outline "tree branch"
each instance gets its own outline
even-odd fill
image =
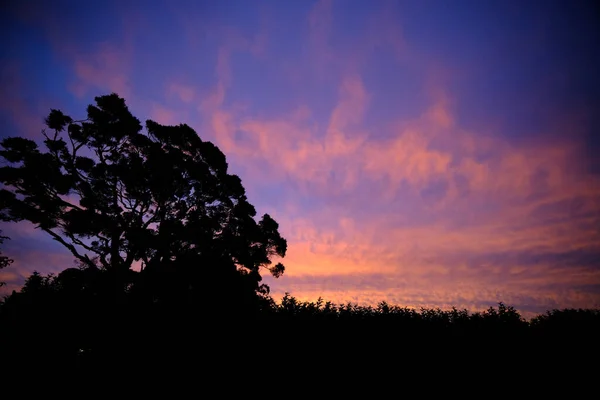
[[[75,257],[91,267],[95,267],[92,261],[87,256],[83,256],[78,253],[76,248],[71,244],[66,242],[61,236],[51,230],[47,228],[43,228],[41,229],[51,235],[54,239],[66,247]]]
[[[92,247],[84,243],[79,239],[76,238],[72,235],[67,233],[72,242],[82,247],[87,250],[95,253],[99,255],[102,255],[102,252],[100,252]]]

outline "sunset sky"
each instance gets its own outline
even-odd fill
[[[475,311],[503,301],[529,316],[553,308],[600,306],[600,8],[586,1],[380,1],[376,0],[170,1],[50,1],[8,0],[2,2],[0,61],[0,137],[21,136],[39,140],[44,117],[52,107],[78,118],[95,96],[115,92],[125,98],[133,114],[143,121],[149,118],[164,124],[186,123],[225,152],[232,173],[238,174],[259,214],[268,213],[279,222],[282,235],[288,240],[287,271],[280,279],[266,278],[276,300],[286,291],[300,299],[373,304],[383,300],[407,307],[462,307]],[[3,294],[19,287],[32,270],[55,273],[74,265],[71,254],[29,223],[1,225],[9,240],[2,251],[16,261],[0,274],[8,284]]]

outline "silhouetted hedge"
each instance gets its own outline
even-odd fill
[[[465,309],[412,309],[382,302],[376,306],[363,306],[355,304],[336,304],[320,299],[314,302],[300,301],[287,293],[279,303],[266,296],[256,297],[249,307],[248,299],[222,299],[214,292],[198,301],[191,300],[194,296],[177,296],[178,302],[158,302],[137,296],[134,290],[117,294],[103,291],[93,283],[100,282],[101,272],[84,285],[74,277],[33,274],[21,290],[5,298],[0,307],[1,342],[3,359],[27,365],[64,365],[75,370],[99,370],[108,364],[116,368],[194,360],[201,363],[210,360],[251,360],[257,357],[276,360],[283,355],[290,360],[334,360],[339,365],[352,359],[373,360],[380,358],[409,360],[426,359],[446,360],[477,359],[481,362],[531,363],[551,354],[565,356],[565,349],[583,348],[589,354],[597,349],[597,339],[600,335],[600,311],[567,309],[550,311],[527,321],[512,307],[501,303],[484,311],[472,313]]]

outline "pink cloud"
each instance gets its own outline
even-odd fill
[[[373,304],[382,300],[415,307],[457,306],[478,309],[493,301],[581,306],[600,303],[598,295],[576,289],[581,285],[600,285],[600,274],[589,268],[589,256],[600,252],[599,212],[600,182],[581,167],[581,124],[586,123],[570,117],[557,121],[556,130],[529,140],[512,140],[491,121],[482,121],[485,131],[464,129],[453,108],[456,100],[446,85],[453,73],[433,63],[424,65],[423,55],[406,43],[401,29],[386,6],[367,25],[367,32],[348,48],[335,48],[331,42],[332,1],[318,1],[307,18],[309,45],[303,60],[292,68],[298,86],[306,85],[309,78],[330,78],[338,88],[337,97],[329,109],[315,108],[300,100],[284,114],[255,114],[251,108],[231,102],[238,79],[231,64],[236,52],[268,59],[269,34],[265,31],[246,37],[233,28],[210,26],[219,38],[213,84],[193,86],[184,78],[163,85],[167,99],[184,104],[177,108],[168,102],[148,102],[149,117],[165,124],[200,122],[195,127],[204,139],[213,140],[226,154],[234,172],[240,171],[246,187],[283,184],[296,190],[277,192],[278,206],[265,211],[275,216],[289,244],[286,275],[271,283],[276,296],[288,290],[300,298],[313,300],[320,295],[329,300]],[[422,93],[430,102],[420,115],[387,121],[386,128],[372,127],[367,120],[378,94],[371,91],[361,69],[375,50],[393,51],[395,58],[430,74]],[[71,52],[76,77],[73,88],[78,95],[87,95],[91,90],[106,89],[125,95],[131,91],[128,80],[131,65],[129,48],[104,45],[87,55]],[[7,101],[2,103],[18,117],[19,107]],[[199,114],[198,120],[189,121],[186,116]],[[256,196],[267,196],[254,188]]]
[[[129,80],[128,51],[124,48],[118,48],[107,43],[102,43],[92,54],[74,54],[73,67],[75,74],[75,79],[71,85],[71,89],[76,96],[80,98],[90,94],[90,92],[101,90],[118,93],[121,96],[127,98],[131,95],[131,85]]]
[[[150,119],[161,124],[166,125],[176,125],[183,122],[178,118],[176,112],[155,103],[152,107],[150,114]]]
[[[338,146],[345,147],[345,141],[344,134],[348,134],[352,130],[356,128],[363,120],[368,103],[369,97],[361,79],[359,75],[348,75],[342,81],[339,91],[339,99],[338,103],[332,112],[329,120],[329,124],[327,134],[336,138]],[[346,150],[341,149],[342,153]]]
[[[334,301],[353,300],[369,304],[383,300],[409,305],[486,308],[482,301],[512,301],[581,306],[600,303],[599,296],[570,289],[559,295],[549,285],[577,286],[600,283],[600,274],[584,266],[548,264],[550,258],[570,253],[599,251],[600,233],[584,227],[600,222],[597,216],[600,193],[597,177],[587,175],[573,166],[581,150],[570,141],[537,141],[515,144],[500,135],[467,131],[458,126],[451,110],[452,101],[440,90],[434,90],[430,107],[418,118],[393,124],[391,134],[374,136],[362,122],[370,95],[357,74],[342,80],[339,99],[325,127],[310,123],[311,109],[305,106],[287,115],[268,119],[245,118],[234,112],[222,112],[212,119],[217,141],[252,174],[261,174],[259,179],[306,181],[305,190],[314,197],[333,196],[339,188],[347,196],[335,198],[343,203],[308,213],[290,205],[286,214],[277,215],[289,245],[286,276],[272,283],[275,294],[290,291],[299,298],[313,300],[320,295]],[[405,289],[368,289],[349,278],[373,273],[382,274]],[[417,202],[413,213],[435,213],[435,222],[407,222],[406,210],[394,206],[403,202],[403,197]],[[434,182],[444,182],[447,190],[434,205],[422,199],[420,192]],[[331,276],[349,277],[328,289],[316,282],[299,287],[294,283],[308,275],[326,280]],[[494,260],[492,254],[514,253],[516,258],[507,266]],[[539,265],[530,264],[529,253],[543,253],[546,261]],[[363,191],[375,191],[380,197],[370,197],[367,204],[357,200]],[[577,200],[580,204],[578,214],[573,215],[564,202]],[[327,171],[335,171],[343,185],[336,187],[328,178]],[[357,207],[384,206],[380,213],[375,207],[363,215]],[[547,211],[535,214],[536,209],[553,206],[552,219]],[[476,265],[460,262],[461,257],[477,259]],[[462,178],[468,188],[466,192],[459,184]],[[397,208],[398,218],[390,213]]]
[[[172,83],[167,86],[167,96],[172,96],[174,95],[178,97],[180,101],[186,103],[190,103],[194,100],[195,96],[195,90],[193,87],[175,83]]]

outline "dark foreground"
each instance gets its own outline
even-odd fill
[[[413,310],[381,304],[377,307],[367,307],[299,302],[288,296],[281,304],[267,303],[255,309],[179,307],[156,306],[142,308],[129,304],[96,305],[77,303],[61,303],[48,298],[41,302],[17,296],[0,307],[2,364],[32,374],[46,374],[59,371],[69,376],[97,376],[108,373],[115,376],[135,374],[150,376],[196,372],[199,376],[244,377],[255,376],[261,379],[290,379],[297,373],[315,377],[341,374],[352,380],[371,375],[386,379],[397,379],[405,373],[434,377],[470,371],[471,376],[491,375],[493,379],[548,380],[553,376],[591,376],[598,373],[600,326],[600,313],[596,310],[555,310],[530,321],[524,320],[514,309],[501,304],[482,313],[469,313],[464,310]]]

